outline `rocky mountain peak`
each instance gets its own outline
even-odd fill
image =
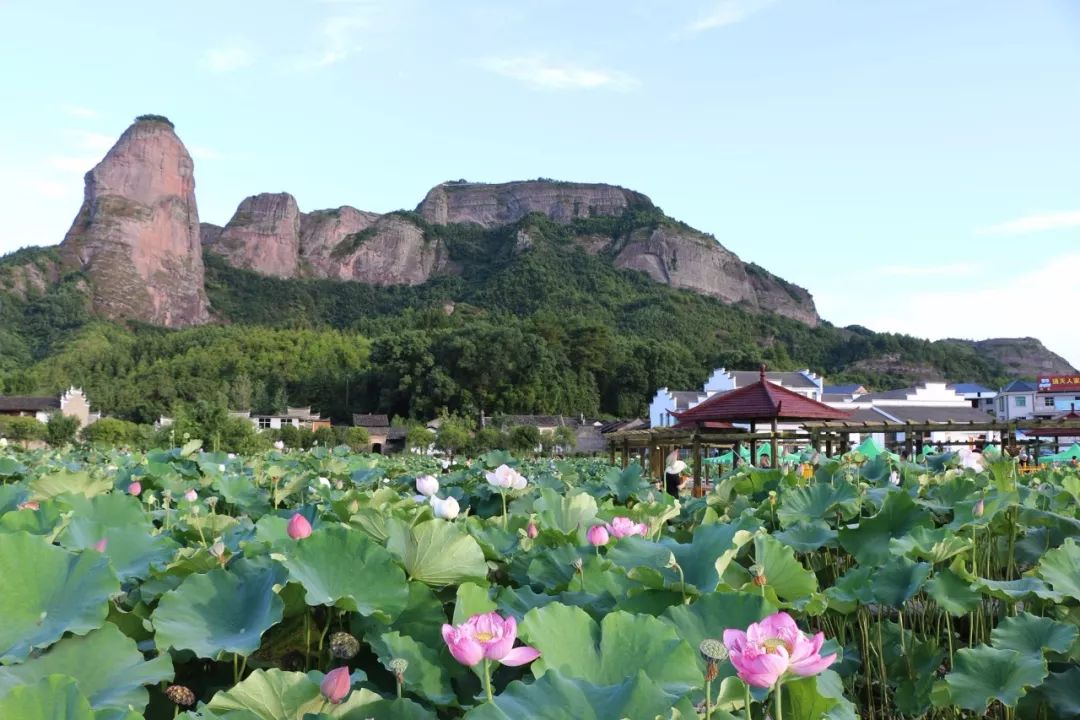
[[[231,220],[214,239],[207,238],[205,243],[212,252],[222,256],[233,266],[254,271],[264,275],[285,278],[297,276],[299,266],[301,217],[295,198],[287,192],[264,193],[247,197],[240,204]]]
[[[103,316],[114,319],[131,319],[172,327],[203,323],[209,319],[204,284],[193,161],[169,120],[160,116],[140,116],[85,178],[84,201],[60,248],[65,266],[86,272],[94,308]]]
[[[612,185],[593,183],[579,183],[548,180],[534,180],[493,184],[460,181],[443,183],[430,190],[416,210],[432,224],[473,223],[487,228],[515,223],[530,213],[537,212],[545,215],[557,222],[567,223],[574,219],[602,216],[617,216],[634,207],[654,207],[646,195]]]

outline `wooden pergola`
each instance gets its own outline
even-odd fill
[[[1017,447],[1017,432],[1028,435],[1027,444],[1034,446],[1036,457],[1041,446],[1040,437],[1080,436],[1080,418],[1061,417],[1050,420],[1024,420],[1002,421],[991,418],[986,421],[898,422],[885,420],[877,421],[843,420],[809,420],[801,423],[799,429],[758,432],[735,428],[728,429],[688,426],[666,427],[617,431],[606,435],[612,464],[616,463],[617,455],[621,455],[621,466],[628,467],[632,453],[638,453],[642,467],[648,469],[650,476],[657,478],[661,476],[663,459],[671,449],[691,448],[695,493],[703,489],[702,450],[706,448],[733,448],[741,444],[754,444],[758,442],[807,444],[831,457],[836,449],[842,454],[851,450],[849,436],[853,434],[904,433],[904,447],[912,456],[934,432],[997,432],[1001,434],[1003,447]],[[967,441],[939,443],[943,445],[967,445]]]

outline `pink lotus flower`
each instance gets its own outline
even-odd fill
[[[779,612],[750,625],[745,632],[732,629],[725,630],[723,640],[729,654],[729,658],[741,679],[750,685],[763,688],[773,687],[789,673],[800,676],[813,676],[823,671],[836,660],[836,653],[821,657],[820,650],[825,638],[822,632],[811,637],[801,631],[791,617],[786,612]]]
[[[296,540],[306,538],[312,534],[312,528],[310,522],[301,514],[297,513],[292,516],[287,527],[287,532],[290,537]]]
[[[486,472],[485,475],[488,483],[494,487],[504,490],[512,489],[515,490],[522,490],[527,486],[527,481],[520,473],[504,464],[498,467],[494,472]]]
[[[526,533],[529,538],[534,539],[538,536],[538,528],[535,522],[530,521],[527,526]]]
[[[137,496],[141,495],[142,491],[142,487],[140,482],[136,481],[129,484],[127,491],[130,495]]]
[[[539,650],[528,646],[513,647],[517,631],[515,618],[511,617],[504,619],[494,612],[471,616],[463,625],[455,626],[447,624],[442,625],[442,635],[453,657],[462,664],[471,667],[485,660],[493,660],[509,666],[520,666],[531,662],[540,656]]]
[[[639,535],[643,537],[647,536],[649,528],[643,523],[635,523],[630,518],[624,517],[615,517],[606,527],[611,536],[617,539],[635,535]]]
[[[595,547],[605,546],[608,543],[610,539],[608,531],[604,525],[596,525],[587,530],[587,541]]]
[[[33,510],[35,511],[39,509],[39,503],[35,501],[25,501],[17,506],[17,510]]]
[[[93,545],[93,549],[101,553],[105,553],[107,546],[107,538],[103,538]]]
[[[198,497],[197,491],[194,489],[190,489],[185,492],[184,498],[189,502],[193,502],[197,501]]]
[[[349,694],[351,687],[351,677],[348,667],[339,667],[326,674],[320,685],[320,691],[322,695],[329,703],[336,704],[340,704]]]

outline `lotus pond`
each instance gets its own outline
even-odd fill
[[[22,720],[125,720],[181,717],[189,720],[608,719],[701,718],[1066,718],[1080,716],[1080,518],[1080,476],[1066,467],[1022,475],[1007,456],[978,471],[945,454],[925,465],[893,463],[887,457],[825,460],[811,472],[745,469],[723,477],[705,497],[673,499],[657,491],[634,464],[624,471],[599,460],[521,461],[497,452],[443,470],[432,458],[354,456],[343,449],[237,457],[205,452],[196,443],[137,455],[89,449],[0,453],[0,718]]]

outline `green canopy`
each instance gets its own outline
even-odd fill
[[[1040,458],[1040,462],[1068,462],[1074,459],[1080,460],[1080,444],[1074,444],[1069,448],[1062,452]]]
[[[935,448],[930,445],[924,445],[921,450],[920,454],[925,455],[933,454],[936,452]]]

